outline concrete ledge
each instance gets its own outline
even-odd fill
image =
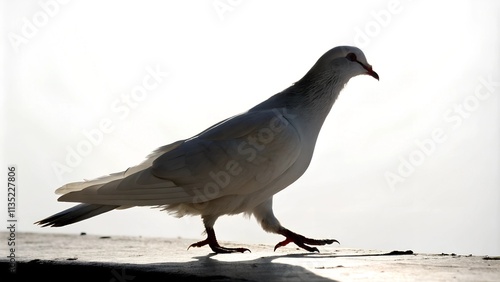
[[[441,281],[457,280],[468,281],[498,281],[500,274],[500,258],[449,254],[416,254],[411,251],[380,251],[347,249],[336,246],[321,247],[321,254],[306,253],[294,247],[285,247],[272,253],[272,246],[264,245],[251,245],[224,243],[227,247],[237,246],[250,248],[253,253],[216,255],[208,248],[186,250],[187,246],[197,240],[130,237],[112,237],[27,233],[17,233],[16,238],[16,274],[8,274],[19,281],[27,281],[33,275],[43,281],[114,281],[211,281],[351,281],[362,280],[377,281],[400,280]],[[9,269],[9,261],[3,253],[0,261],[2,272]],[[7,238],[7,233],[2,233],[2,238]]]

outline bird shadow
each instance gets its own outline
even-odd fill
[[[344,267],[323,259],[368,257],[389,256],[412,255],[413,251],[394,251],[387,253],[365,253],[357,254],[317,253],[306,253],[280,254],[269,256],[265,256],[253,259],[248,259],[248,257],[240,257],[229,254],[217,254],[213,253],[202,256],[196,256],[191,258],[195,261],[179,263],[173,263],[169,262],[153,264],[151,265],[169,271],[175,270],[194,275],[200,274],[209,281],[249,281],[337,281],[319,275],[310,269],[316,269],[320,270],[326,268],[331,269]],[[289,263],[280,260],[294,260]]]
[[[50,281],[126,281],[130,282],[151,281],[296,281],[337,281],[320,275],[322,271],[327,270],[330,276],[335,269],[344,267],[335,262],[334,258],[353,258],[387,256],[413,255],[413,251],[395,251],[388,253],[356,253],[352,254],[334,253],[293,253],[256,257],[252,255],[222,254],[218,255],[213,253],[201,256],[194,256],[188,261],[177,262],[139,263],[81,262],[77,260],[41,260],[21,261],[17,263],[17,272],[13,278],[24,281],[28,281],[31,275],[35,275],[43,281],[46,277]],[[8,261],[0,259],[0,266],[7,268]]]
[[[311,257],[307,254],[288,254],[269,256],[265,256],[253,259],[243,258],[238,260],[233,254],[225,254],[221,255],[212,253],[207,255],[192,257],[195,261],[180,263],[173,263],[169,262],[153,264],[160,269],[175,269],[191,275],[200,275],[208,281],[321,281],[334,281],[336,280],[326,278],[315,273],[303,266],[297,265],[274,261],[281,258],[306,259],[310,260]],[[312,266],[313,262],[309,262],[308,266]]]

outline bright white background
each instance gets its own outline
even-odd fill
[[[345,247],[484,255],[500,255],[499,102],[500,85],[499,64],[500,5],[498,1],[247,1],[72,1],[68,2],[40,1],[2,1],[2,74],[1,78],[2,146],[2,172],[10,163],[18,167],[18,218],[20,231],[180,237],[201,241],[203,228],[199,217],[178,219],[154,209],[138,208],[108,213],[74,225],[60,228],[40,228],[32,223],[74,204],[56,202],[55,189],[68,182],[92,178],[121,170],[138,163],[155,148],[193,135],[224,118],[244,111],[300,79],[324,52],[337,45],[358,45],[380,76],[379,82],[367,76],[352,79],[341,94],[322,130],[311,166],[300,180],[275,196],[275,213],[284,225],[297,232],[314,238],[334,237]],[[282,237],[265,233],[256,223],[241,216],[222,217],[215,226],[219,239],[248,243],[277,243]],[[66,159],[70,151],[87,139],[82,132],[96,130],[103,120],[110,120],[113,126],[72,168]],[[119,113],[114,107],[127,105],[121,99],[142,84],[148,67],[170,73],[155,87]],[[67,165],[69,172],[55,173],[54,164]],[[386,178],[388,174],[399,177],[392,185]],[[4,191],[0,209],[7,211]],[[430,139],[437,130],[442,135],[435,140]],[[486,89],[482,81],[492,81]]]

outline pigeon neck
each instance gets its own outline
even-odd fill
[[[293,107],[303,111],[305,115],[312,117],[319,118],[324,120],[330,111],[340,92],[346,83],[348,81],[344,81],[337,75],[333,75],[330,73],[312,75],[309,73],[289,88],[289,93],[291,101],[293,101]]]

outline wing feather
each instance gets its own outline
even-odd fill
[[[134,205],[161,205],[205,202],[228,195],[245,195],[257,191],[278,178],[296,161],[301,149],[300,135],[278,110],[264,110],[266,111],[250,112],[228,119],[189,139],[172,144],[159,151],[142,164],[141,170],[135,167],[126,171],[124,177],[111,177],[108,183],[95,182],[83,189],[73,190],[59,198],[60,201],[71,201],[100,204],[125,206]]]
[[[63,195],[72,192],[79,191],[91,186],[102,184],[117,180],[122,179],[137,172],[145,169],[151,166],[154,160],[161,155],[175,148],[181,144],[185,140],[181,140],[161,147],[151,153],[147,157],[143,162],[138,165],[131,167],[124,171],[104,176],[91,180],[87,180],[79,182],[74,182],[66,184],[59,188],[55,192],[56,194]]]

